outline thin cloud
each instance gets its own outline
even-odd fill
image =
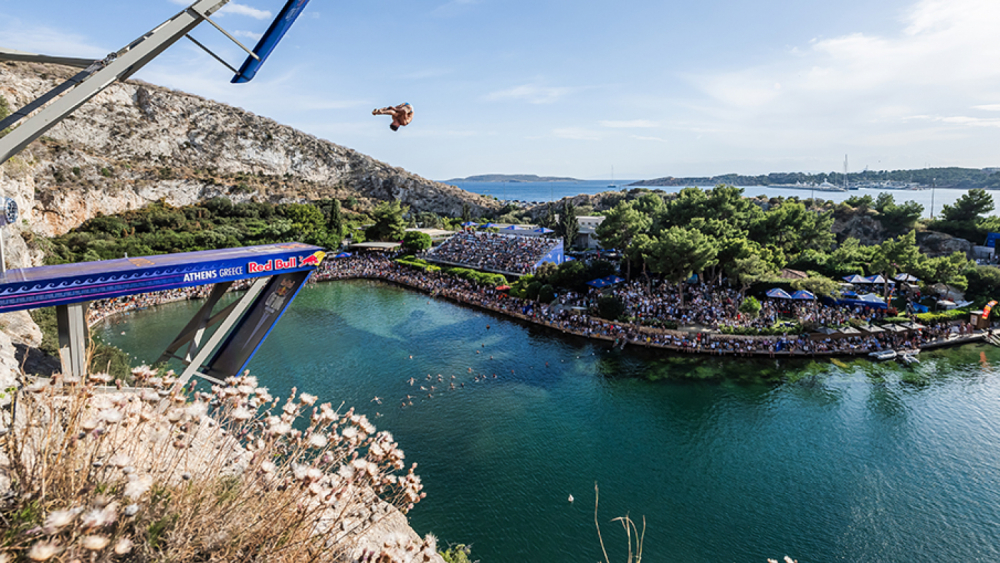
[[[877,35],[857,33],[817,40],[798,46],[768,64],[748,69],[699,74],[686,77],[704,95],[685,104],[701,117],[688,116],[700,127],[730,129],[725,138],[716,137],[727,146],[750,150],[791,151],[825,150],[832,145],[864,146],[867,139],[900,138],[900,147],[912,144],[906,139],[922,139],[913,127],[956,128],[995,127],[993,120],[962,116],[971,107],[983,111],[1000,111],[1000,105],[974,105],[983,100],[996,99],[996,85],[1000,77],[1000,42],[995,41],[995,31],[1000,25],[1000,3],[993,0],[918,0],[908,8],[896,32]],[[913,116],[940,116],[919,120]]]
[[[571,93],[574,89],[563,87],[546,87],[531,85],[522,85],[491,93],[485,96],[485,101],[503,101],[508,100],[523,101],[533,104],[550,104],[558,101]]]
[[[236,37],[248,38],[249,39],[258,40],[264,35],[261,33],[254,32],[242,30],[238,30],[231,33]]]
[[[624,129],[651,128],[655,128],[659,126],[656,122],[645,120],[631,120],[629,121],[600,121],[599,124],[603,127],[609,128]]]
[[[995,128],[1000,127],[1000,118],[982,118],[966,116],[941,116],[920,115],[912,116],[909,120],[918,121],[926,121],[971,127],[990,127]]]
[[[89,42],[84,36],[43,26],[30,26],[17,19],[8,19],[0,29],[0,35],[3,39],[3,46],[21,51],[50,55],[85,58],[90,57],[97,59],[102,58],[108,54],[112,49],[95,45]]]
[[[646,136],[632,135],[631,138],[642,141],[659,142],[663,143],[667,142],[666,140],[658,137]]]
[[[257,9],[243,4],[234,3],[230,2],[223,7],[219,12],[221,14],[229,14],[247,16],[259,20],[270,20],[273,16],[270,11]]]
[[[552,131],[553,136],[557,138],[572,140],[591,141],[598,141],[602,138],[597,132],[581,128],[559,128]]]

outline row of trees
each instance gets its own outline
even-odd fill
[[[928,283],[945,283],[964,289],[968,286],[967,274],[973,268],[962,253],[930,259],[919,251],[913,229],[923,210],[917,203],[896,204],[890,194],[882,194],[876,199],[866,196],[848,201],[860,209],[872,208],[891,230],[910,229],[878,245],[865,246],[850,237],[838,246],[832,229],[835,210],[810,207],[800,201],[782,200],[767,210],[743,197],[742,189],[724,185],[707,191],[694,188],[682,189],[674,199],[666,199],[655,193],[648,193],[635,200],[622,201],[607,213],[597,232],[603,246],[621,251],[625,262],[625,274],[631,278],[635,266],[678,286],[695,274],[721,279],[724,275],[744,292],[755,283],[777,279],[780,269],[789,268],[810,272],[810,279],[797,282],[798,287],[827,294],[837,290],[836,278],[850,274],[891,276],[904,271],[915,275]],[[992,198],[981,190],[974,190],[941,213],[944,222],[983,222],[982,214],[992,209]]]

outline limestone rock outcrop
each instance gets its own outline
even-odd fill
[[[923,231],[917,233],[917,243],[921,251],[929,257],[935,257],[951,255],[955,252],[962,252],[968,257],[972,250],[972,243],[964,239],[958,238],[944,233],[933,231]]]

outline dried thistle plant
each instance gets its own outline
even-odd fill
[[[364,415],[336,410],[329,404],[315,405],[317,397],[293,390],[283,402],[275,398],[250,375],[233,376],[207,393],[172,390],[177,380],[171,371],[162,376],[146,366],[132,371],[139,388],[98,389],[110,379],[101,373],[85,380],[63,377],[25,387],[14,405],[15,418],[4,443],[13,481],[13,496],[1,505],[0,560],[117,561],[360,561],[386,563],[438,560],[432,535],[422,541],[399,535],[372,547],[358,547],[366,532],[386,519],[408,511],[425,496],[415,463],[406,469],[403,454],[389,432],[378,432]]]
[[[612,519],[612,522],[619,522],[624,528],[626,535],[628,549],[626,563],[641,563],[642,557],[644,536],[646,525],[644,516],[643,518],[643,527],[640,533],[630,515],[623,516]],[[594,519],[603,555],[606,563],[610,562],[603,540],[599,524],[598,514],[599,494],[599,489],[597,483],[595,483],[595,506]]]

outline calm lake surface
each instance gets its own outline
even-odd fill
[[[516,200],[534,202],[556,201],[562,198],[583,194],[594,194],[632,188],[625,185],[633,180],[616,181],[614,188],[610,187],[611,183],[608,179],[573,182],[457,182],[452,183],[466,191],[495,197],[502,200]],[[897,203],[915,201],[924,207],[923,217],[930,217],[932,208],[935,215],[939,215],[944,204],[950,205],[966,194],[966,190],[941,189],[931,190],[886,190],[864,189],[841,192],[811,191],[807,189],[779,188],[762,186],[743,187],[745,196],[752,197],[763,195],[770,197],[797,197],[803,200],[812,197],[839,203],[853,196],[862,197],[866,195],[877,198],[879,193],[890,193]],[[681,191],[681,187],[649,187],[670,193]],[[715,186],[702,186],[701,189],[710,189]],[[996,210],[990,214],[998,214]]]
[[[353,405],[392,432],[424,480],[428,496],[409,516],[418,533],[434,532],[442,542],[473,544],[473,557],[487,563],[603,561],[594,524],[594,482],[600,484],[600,520],[611,560],[624,561],[622,533],[609,519],[628,513],[647,524],[644,562],[759,562],[789,554],[803,562],[1000,562],[1000,349],[977,345],[924,355],[917,370],[866,362],[784,362],[663,356],[630,349],[620,352],[376,282],[332,282],[304,289],[252,362],[251,369],[276,396],[295,386],[336,404]],[[146,361],[155,360],[201,303],[190,301],[136,313],[94,328],[95,334]],[[418,389],[429,373],[435,375],[433,399]],[[400,398],[415,394],[414,406],[400,409]],[[474,382],[474,374],[489,374],[486,382]],[[458,390],[444,390],[453,375]],[[763,382],[782,375],[784,383]]]

